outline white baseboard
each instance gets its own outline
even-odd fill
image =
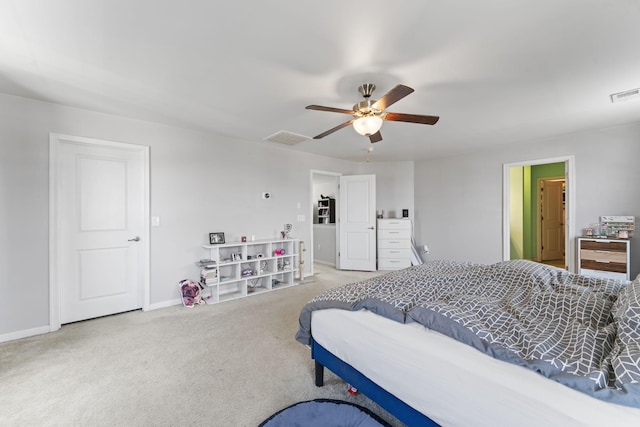
[[[336,265],[336,263],[334,262],[325,261],[316,259],[315,258],[314,263],[316,263],[331,266],[335,267]]]
[[[177,305],[181,305],[183,304],[181,298],[176,298],[178,299],[169,300],[157,303],[150,304],[144,311],[148,311],[165,308]]]
[[[6,342],[29,337],[44,334],[51,332],[50,326],[48,325],[36,328],[18,331],[0,335],[0,343]],[[148,307],[145,311],[149,311],[158,309],[165,308],[177,305],[182,305],[182,301],[180,298],[176,298],[176,299],[164,301],[159,303],[155,303],[148,306]]]
[[[44,334],[50,332],[50,328],[47,324],[47,326],[41,326],[41,327],[18,331],[0,335],[0,343],[5,342],[16,340],[33,336]]]

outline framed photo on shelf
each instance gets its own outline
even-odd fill
[[[209,243],[213,245],[214,244],[224,244],[225,242],[224,232],[216,232],[214,233],[209,233]]]
[[[234,252],[231,254],[232,260],[233,261],[242,261],[242,253],[240,252]]]

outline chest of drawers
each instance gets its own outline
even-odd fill
[[[397,270],[411,266],[411,221],[407,219],[378,219],[377,241],[378,267],[379,270]]]
[[[578,238],[578,273],[589,276],[611,278],[629,280],[630,273],[629,269],[630,263],[630,259],[629,240],[619,239],[606,239]]]

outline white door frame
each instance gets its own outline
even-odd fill
[[[313,234],[314,236],[313,220],[314,216],[313,197],[314,175],[319,175],[332,176],[338,178],[342,175],[341,173],[326,171],[312,169],[310,170],[309,193],[309,227],[310,244],[305,246],[305,250],[309,251],[310,257],[309,256],[310,271],[309,276],[314,276],[314,241]],[[337,208],[336,211],[336,269],[339,264],[338,256],[337,256],[339,244],[339,229],[340,225],[339,218],[339,211]]]
[[[150,256],[149,225],[150,199],[149,168],[149,146],[144,146],[90,138],[50,133],[49,142],[50,153],[49,160],[49,328],[50,332],[58,330],[61,326],[60,314],[61,296],[59,278],[58,256],[59,238],[59,221],[58,214],[59,184],[58,180],[60,144],[70,142],[83,145],[90,145],[94,146],[120,148],[142,152],[144,160],[144,220],[140,243],[141,257],[140,274],[142,278],[141,291],[143,295],[142,302],[144,311],[148,310],[150,305]]]
[[[510,220],[509,216],[510,198],[510,167],[516,167],[565,162],[565,168],[566,190],[565,199],[566,207],[565,238],[565,245],[566,257],[565,262],[570,272],[575,272],[575,247],[569,242],[573,242],[576,236],[575,231],[575,164],[575,156],[570,155],[559,157],[540,159],[511,163],[507,163],[503,164],[503,260],[510,260]]]

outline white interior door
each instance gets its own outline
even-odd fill
[[[146,166],[146,147],[132,146],[125,144],[109,143],[103,145],[93,140],[70,137],[57,139],[57,212],[56,265],[59,296],[59,318],[61,324],[142,308],[143,302],[145,275],[144,256],[147,238],[145,212],[147,208],[145,200]]]
[[[339,220],[340,232],[339,269],[353,270],[376,271],[376,186],[375,175],[353,175],[351,176],[340,176],[340,215]]]

